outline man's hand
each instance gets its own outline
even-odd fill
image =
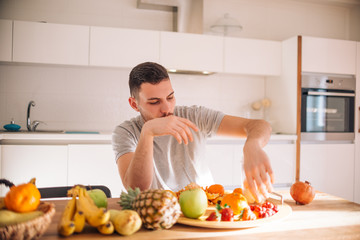
[[[269,159],[267,155],[261,147],[256,141],[247,141],[244,146],[244,168],[249,189],[255,198],[257,202],[260,202],[261,196],[262,194],[266,198],[268,198],[268,193],[273,192],[272,184],[274,181],[274,175],[270,163]]]
[[[147,121],[144,125],[142,131],[146,131],[144,132],[154,137],[157,136],[171,135],[175,137],[175,139],[181,144],[183,141],[187,145],[189,141],[193,141],[193,137],[190,128],[197,132],[198,130],[195,124],[190,121],[190,120],[172,115],[164,117],[157,118]]]

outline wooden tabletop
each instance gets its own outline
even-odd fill
[[[94,228],[87,225],[82,233],[72,235],[66,239],[73,240],[94,239],[182,239],[210,238],[214,237],[217,239],[253,239],[339,239],[360,239],[360,205],[340,198],[323,193],[317,193],[313,202],[308,205],[296,205],[292,199],[288,191],[281,192],[284,197],[286,204],[290,205],[293,211],[290,216],[279,222],[269,223],[259,227],[244,229],[214,229],[194,227],[179,224],[175,224],[171,229],[154,231],[142,229],[131,236],[125,237],[115,233],[109,236],[102,235]],[[57,235],[57,225],[67,200],[56,200],[52,201],[46,201],[55,203],[56,209],[56,213],[48,230],[40,239],[44,240],[65,239]],[[119,209],[118,198],[109,199],[109,208],[114,209]]]

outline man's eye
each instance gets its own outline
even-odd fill
[[[174,96],[171,96],[166,99],[170,100],[174,99]]]
[[[158,102],[149,102],[149,104],[154,105],[158,104],[160,102],[156,101]]]

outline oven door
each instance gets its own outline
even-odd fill
[[[354,140],[354,107],[355,95],[354,91],[336,90],[312,89],[302,88],[301,119],[301,124],[302,140]]]

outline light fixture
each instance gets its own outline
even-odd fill
[[[230,16],[227,12],[223,17],[216,21],[215,24],[210,27],[211,31],[215,33],[220,33],[225,36],[229,36],[234,35],[242,31],[243,27],[239,24],[237,20],[231,17]]]
[[[214,72],[204,71],[197,71],[187,70],[171,69],[167,69],[167,70],[169,73],[182,74],[199,75],[209,75],[214,74]]]

